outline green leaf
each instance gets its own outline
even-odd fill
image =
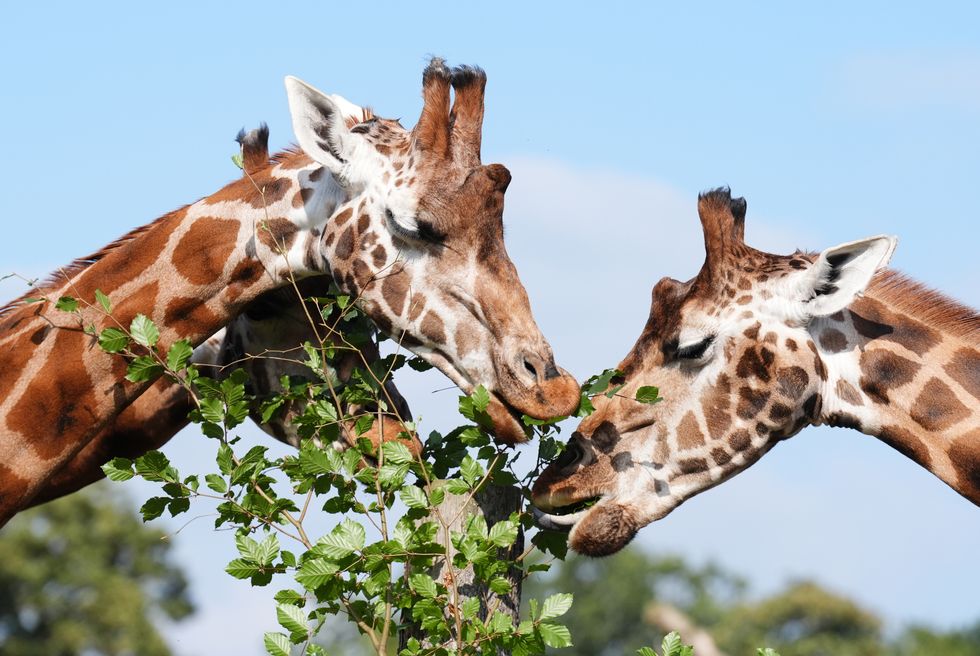
[[[411,452],[405,444],[400,441],[395,441],[387,442],[382,443],[382,450],[384,457],[385,463],[389,463],[398,465],[403,464],[410,464],[415,462]]]
[[[158,451],[150,451],[145,454],[137,458],[135,462],[135,468],[136,474],[141,476],[147,480],[158,482],[176,482],[179,480],[175,469],[171,467],[168,458],[162,453]]]
[[[277,622],[293,635],[300,634],[304,639],[308,632],[307,620],[306,615],[301,609],[294,605],[290,604],[279,604],[277,607]]]
[[[410,588],[415,592],[425,598],[433,598],[437,596],[438,592],[436,584],[432,577],[424,573],[420,573],[410,576]]]
[[[280,544],[276,534],[272,533],[258,545],[258,549],[255,560],[261,564],[266,565],[271,565],[278,555],[280,548]]]
[[[542,551],[553,555],[560,560],[564,560],[567,554],[568,548],[568,533],[559,531],[543,530],[539,530],[532,538],[531,542]]]
[[[496,594],[501,595],[508,594],[511,590],[511,583],[506,578],[497,576],[489,584],[489,589]]]
[[[571,635],[569,629],[565,626],[544,622],[538,625],[537,630],[546,645],[555,648],[564,648],[572,645]]]
[[[591,396],[605,392],[609,385],[612,379],[623,375],[618,369],[606,369],[600,374],[590,377],[585,383],[584,388],[586,393]]]
[[[152,497],[143,504],[140,509],[144,522],[160,517],[171,500],[169,497]]]
[[[641,386],[637,391],[635,397],[636,400],[642,403],[650,404],[654,404],[663,400],[659,395],[659,388],[654,386]]]
[[[444,487],[439,489],[444,489],[450,493],[458,495],[467,493],[470,489],[470,486],[463,479],[454,478],[447,481]]]
[[[180,371],[185,368],[193,354],[193,349],[187,340],[179,340],[171,345],[167,353],[167,365],[170,370],[175,371]]]
[[[230,447],[225,443],[221,443],[217,451],[216,462],[222,474],[227,475],[231,473],[234,467],[233,457],[233,453]]]
[[[168,504],[168,508],[172,516],[185,512],[190,508],[190,499],[186,497],[182,498],[176,498],[171,500]]]
[[[416,371],[423,372],[433,368],[431,364],[419,357],[413,357],[409,359],[408,358],[407,363],[410,368]]]
[[[99,289],[95,289],[95,299],[107,314],[111,312],[111,303],[109,297],[105,294]]]
[[[129,343],[129,337],[121,330],[114,328],[106,328],[100,333],[98,338],[99,344],[103,351],[110,353],[116,353],[123,350]]]
[[[123,481],[128,480],[134,477],[133,466],[132,462],[125,458],[117,457],[102,466],[102,470],[111,481]]]
[[[474,408],[481,412],[485,412],[489,403],[490,399],[489,393],[483,385],[481,384],[474,389],[470,397],[473,401]]]
[[[365,534],[363,527],[349,520],[345,520],[343,524],[336,527],[331,533],[320,538],[316,544],[316,551],[330,559],[339,560],[355,552],[363,546]],[[359,534],[356,530],[345,528],[351,525],[356,526],[359,530]]]
[[[285,589],[278,592],[273,596],[275,601],[280,604],[292,604],[302,606],[305,602],[305,598],[301,594],[294,590],[290,589]]]
[[[464,619],[471,620],[475,618],[480,608],[480,599],[475,597],[471,597],[462,602],[461,608]]]
[[[234,165],[239,169],[244,170],[243,155],[240,153],[236,153],[231,156],[231,160]],[[272,634],[266,634],[268,636]]]
[[[290,656],[291,643],[288,637],[280,633],[274,632],[268,632],[264,634],[264,644],[266,652],[272,656]]]
[[[205,480],[209,488],[216,492],[223,494],[227,492],[227,481],[220,475],[211,473],[205,476]]]
[[[539,619],[544,620],[556,618],[566,613],[572,605],[573,599],[573,595],[569,593],[558,593],[550,596],[544,601]]]
[[[414,486],[406,486],[399,494],[401,500],[407,507],[411,508],[424,509],[428,508],[428,501],[424,492],[421,488]]]
[[[156,378],[163,373],[163,368],[155,359],[150,356],[138,356],[131,361],[128,366],[125,378],[131,382],[140,382],[152,380]]]
[[[468,483],[470,487],[474,486],[484,475],[484,471],[482,465],[471,456],[467,455],[460,465],[460,471],[464,480]]]
[[[332,579],[339,569],[335,564],[323,559],[313,559],[305,562],[295,576],[296,581],[309,590],[313,590],[327,583]]]
[[[489,538],[493,543],[499,547],[509,547],[514,543],[518,535],[518,523],[508,520],[503,520],[493,525],[490,529],[489,534]]]
[[[636,651],[638,656],[658,656],[652,648],[648,647],[643,647]]]
[[[680,656],[680,652],[683,645],[682,644],[679,634],[675,631],[670,631],[663,639],[661,647],[662,656]]]
[[[58,310],[70,313],[77,312],[79,305],[77,299],[67,296],[61,296],[54,306]]]
[[[148,348],[155,346],[159,339],[159,332],[156,326],[149,318],[142,314],[137,314],[131,323],[130,330],[133,339],[138,343]]]
[[[779,656],[778,652],[771,648],[757,648],[757,656]]]
[[[249,578],[254,575],[260,573],[260,566],[253,562],[240,558],[232,560],[226,567],[225,571],[232,576],[239,579],[244,579]]]

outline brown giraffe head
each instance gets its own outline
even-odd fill
[[[397,121],[373,117],[357,122],[348,119],[356,113],[343,98],[325,95],[293,77],[286,80],[295,133],[302,149],[346,189],[349,200],[338,205],[321,238],[323,260],[336,281],[383,330],[440,369],[467,393],[481,383],[492,393],[490,412],[498,439],[511,444],[527,439],[518,413],[543,418],[570,414],[578,404],[578,386],[573,377],[556,366],[550,347],[534,321],[526,292],[505,249],[502,217],[504,196],[511,174],[500,164],[481,165],[480,148],[486,76],[479,68],[459,67],[450,70],[437,58],[423,72],[423,110],[413,130],[404,129]],[[319,196],[313,187],[304,197],[308,212]]]
[[[808,332],[811,323],[844,310],[865,289],[874,273],[886,264],[896,243],[892,237],[874,237],[829,249],[820,254],[773,255],[756,250],[743,243],[746,202],[723,189],[700,195],[698,208],[704,232],[706,259],[698,275],[687,283],[664,277],[653,289],[650,317],[637,343],[619,366],[624,386],[616,397],[597,399],[595,412],[580,424],[565,453],[541,474],[532,494],[538,508],[557,514],[541,515],[542,525],[571,528],[570,545],[581,553],[598,556],[616,552],[628,543],[640,528],[664,516],[688,498],[723,481],[752,464],[779,440],[789,437],[820,415],[821,393],[827,373]],[[657,386],[664,400],[649,406],[633,399],[641,386]],[[582,511],[581,503],[598,499],[597,503]]]

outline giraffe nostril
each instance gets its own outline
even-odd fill
[[[554,460],[554,465],[560,468],[568,468],[574,466],[583,459],[585,452],[581,444],[577,439],[572,439],[566,446],[565,450]]]
[[[533,376],[537,379],[537,371],[533,364],[529,359],[525,358],[524,357],[523,362],[524,368]]]

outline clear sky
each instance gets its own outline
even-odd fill
[[[420,109],[420,74],[429,54],[483,66],[489,74],[483,160],[505,162],[515,175],[507,200],[508,246],[559,361],[581,378],[618,362],[643,328],[652,285],[664,274],[684,279],[698,270],[702,256],[695,206],[697,191],[727,183],[749,202],[747,237],[753,245],[783,250],[816,249],[874,234],[891,233],[901,238],[893,265],[975,307],[980,304],[978,180],[980,169],[980,6],[975,3],[775,3],[736,9],[725,3],[672,3],[670,8],[609,3],[455,3],[449,4],[327,3],[237,3],[171,3],[9,3],[0,26],[0,83],[4,157],[0,158],[0,274],[42,275],[175,207],[209,194],[238,173],[229,162],[237,129],[268,121],[276,148],[292,141],[281,78],[288,73],[411,125]],[[791,579],[809,576],[857,599],[896,624],[916,620],[949,627],[980,617],[980,511],[888,447],[851,431],[813,428],[778,448],[745,473],[642,531],[638,547],[682,552],[697,562],[711,558],[748,577],[760,595]],[[261,653],[260,634],[275,624],[271,600],[219,571],[234,554],[229,535],[211,533],[207,517],[175,536],[179,558],[193,576],[199,616],[170,634],[180,654]],[[455,397],[437,373],[398,381],[427,427],[452,426]],[[190,472],[211,450],[201,437],[185,433],[170,446],[173,457]],[[22,283],[0,282],[0,301],[22,292]]]

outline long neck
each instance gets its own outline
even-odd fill
[[[846,311],[812,324],[811,331],[826,373],[820,422],[853,428],[877,437],[928,469],[968,499],[980,506],[980,321],[976,313],[894,273],[886,272],[877,277],[864,297],[854,302]]]
[[[104,354],[83,327],[94,326],[97,331],[120,324],[126,327],[137,313],[147,314],[160,328],[160,346],[163,350],[181,338],[197,345],[232,319],[244,305],[265,291],[285,284],[291,274],[300,277],[324,268],[318,245],[321,228],[343,195],[331,177],[302,154],[292,154],[258,175],[233,182],[217,193],[167,215],[53,276],[53,282],[33,294],[47,298],[49,302],[17,305],[0,314],[0,387],[5,391],[0,406],[0,524],[34,495],[40,485],[148,386],[124,381],[126,364],[121,357]],[[53,303],[64,295],[83,301],[77,315],[56,310]],[[97,289],[108,295],[113,305],[109,318],[94,300]]]

